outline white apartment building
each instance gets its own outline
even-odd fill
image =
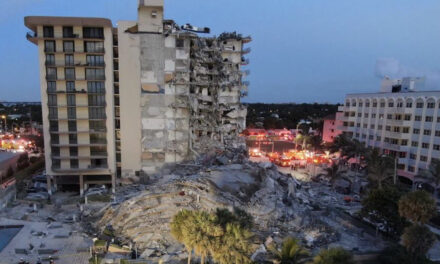
[[[343,124],[340,128],[343,132],[364,143],[369,147],[379,148],[385,153],[396,157],[398,175],[411,179],[421,170],[427,169],[432,159],[440,159],[440,91],[415,91],[423,85],[423,79],[413,79],[407,78],[391,81],[385,77],[381,87],[382,92],[374,93],[347,94],[344,106],[339,107],[339,111],[343,111],[343,115],[339,115],[339,119]]]

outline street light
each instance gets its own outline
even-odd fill
[[[295,143],[295,150],[297,150],[297,144],[298,130],[300,125],[303,124],[311,124],[311,122],[310,121],[300,120],[300,123],[299,121],[296,127]]]

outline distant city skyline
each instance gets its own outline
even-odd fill
[[[166,18],[174,18],[178,24],[190,23],[194,25],[210,27],[213,33],[219,35],[222,30],[236,30],[243,34],[252,36],[250,59],[250,90],[245,102],[285,103],[290,102],[343,102],[346,93],[375,92],[379,91],[381,76],[399,77],[408,76],[426,76],[426,90],[440,90],[440,20],[437,15],[440,10],[440,2],[433,0],[412,1],[408,0],[370,1],[354,2],[350,0],[282,1],[269,2],[244,0],[197,1],[193,0],[166,0]],[[136,20],[137,0],[96,0],[92,2],[84,0],[16,0],[0,2],[0,8],[6,12],[0,17],[0,33],[3,37],[0,47],[0,64],[1,92],[0,101],[40,101],[38,56],[34,46],[26,40],[25,35],[28,30],[23,24],[23,17],[29,15],[102,17],[111,19],[114,24],[121,20]]]

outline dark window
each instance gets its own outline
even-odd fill
[[[429,145],[431,144],[427,143],[422,143],[422,148],[429,148]]]
[[[69,148],[70,154],[70,156],[78,156],[78,148],[76,147],[71,147]]]
[[[106,125],[104,120],[98,120],[100,121],[94,120],[90,120],[89,122],[89,126],[91,130],[96,131],[105,131],[106,129]]]
[[[77,144],[77,134],[69,134],[69,144]]]
[[[73,27],[71,26],[64,26],[63,29],[63,37],[66,38],[73,38],[75,37],[73,33]]]
[[[55,52],[56,50],[56,46],[55,41],[50,41],[46,40],[45,43],[45,52]]]
[[[70,106],[75,106],[76,104],[76,95],[74,94],[67,94],[67,105]]]
[[[423,108],[424,104],[423,102],[420,102],[416,103],[416,108]]]
[[[47,67],[46,69],[47,79],[54,80],[58,79],[57,78],[57,69],[52,67]]]
[[[78,159],[71,159],[70,162],[70,168],[75,169],[79,167],[79,164]]]
[[[75,82],[73,81],[69,81],[67,82],[66,83],[66,91],[69,92],[75,92]]]
[[[46,54],[46,60],[45,64],[49,66],[54,66],[55,64],[55,55],[53,54]]]
[[[65,68],[65,79],[68,80],[74,80],[75,78],[75,68]]]
[[[63,44],[63,48],[64,52],[74,52],[74,42],[72,41],[64,41]]]
[[[425,119],[426,122],[433,122],[433,117],[431,116],[426,116]]]
[[[49,127],[50,125],[49,129],[50,131],[57,132],[58,130],[58,121],[49,121]]]
[[[68,121],[68,128],[69,132],[73,132],[77,131],[77,126],[76,121]]]
[[[92,119],[104,119],[106,117],[105,112],[105,108],[103,107],[91,107],[93,108],[89,108],[89,118]]]
[[[55,94],[49,94],[48,97],[48,105],[51,106],[56,106],[57,104],[57,95]]]
[[[89,80],[105,80],[105,78],[104,69],[100,68],[96,69],[97,68],[90,68],[86,69],[86,79]]]
[[[56,82],[52,81],[48,81],[47,84],[47,91],[50,92],[56,92]]]
[[[89,82],[87,83],[88,89],[88,93],[105,93],[105,87],[104,82]]]
[[[412,103],[411,102],[407,102],[406,105],[407,108],[412,108]]]
[[[99,27],[84,27],[83,30],[83,37],[86,38],[97,38],[101,39],[105,37],[104,36],[103,28]]]
[[[90,137],[90,143],[95,144],[103,144],[107,143],[106,136],[105,134],[91,134]]]
[[[59,169],[60,167],[60,160],[58,159],[53,159],[52,162],[52,168],[55,169]]]
[[[184,39],[176,39],[176,47],[179,48],[184,48]]]
[[[54,36],[54,30],[53,26],[43,26],[43,37],[48,38],[53,38]]]
[[[91,52],[100,53],[104,52],[104,43],[102,42],[85,42],[85,52]]]
[[[51,147],[51,149],[52,155],[57,156],[61,155],[60,154],[60,148],[58,147]]]
[[[88,97],[88,105],[91,106],[105,106],[105,95],[99,94],[89,94]]]
[[[431,102],[427,103],[427,108],[435,108],[435,103]]]
[[[66,54],[65,57],[65,65],[68,66],[74,66],[74,55],[72,54]]]
[[[67,110],[68,119],[76,119],[76,108],[74,107],[68,107]]]
[[[87,55],[86,59],[87,61],[87,65],[90,66],[104,66],[104,56],[100,55]]]
[[[57,112],[58,114],[57,109],[56,107],[55,107],[49,107],[49,119],[57,119],[58,117]]]
[[[51,144],[59,144],[59,135],[57,134],[50,134],[51,142]]]

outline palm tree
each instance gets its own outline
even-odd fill
[[[437,199],[438,197],[438,190],[440,187],[440,160],[438,159],[432,159],[428,169],[427,170],[423,170],[420,174],[415,176],[414,182],[419,181],[427,182],[427,183],[431,184],[434,188],[434,198]]]
[[[393,175],[394,160],[388,156],[381,156],[379,150],[375,148],[367,156],[367,163],[368,175],[369,179],[377,184],[379,188],[382,188],[382,183]]]
[[[191,262],[191,257],[193,249],[195,245],[195,241],[192,238],[193,231],[195,226],[194,225],[194,212],[189,210],[184,209],[176,214],[173,218],[172,222],[170,223],[171,231],[172,236],[178,241],[183,244],[184,244],[186,249],[188,253],[188,264],[192,263]]]
[[[216,218],[214,214],[210,214],[206,212],[202,211],[196,211],[194,219],[194,227],[193,233],[189,235],[194,242],[194,250],[201,258],[201,263],[204,264],[205,262],[205,258],[209,256],[209,253],[213,251],[218,243],[217,244],[217,240],[223,235],[223,230],[220,225],[216,224]]]
[[[250,241],[252,234],[248,229],[242,227],[236,223],[227,223],[224,235],[220,239],[216,240],[218,244],[213,248],[211,253],[215,262],[222,264],[250,264],[251,262],[249,256],[251,252]]]
[[[318,255],[314,258],[312,264],[352,264],[356,263],[354,262],[352,254],[342,248],[338,247],[339,248],[333,248],[325,250],[321,250]]]
[[[294,264],[303,263],[309,255],[309,252],[301,245],[300,245],[298,240],[292,237],[288,237],[283,241],[282,246],[280,251],[274,247],[270,248],[270,250],[274,255],[275,259],[275,263],[284,264]]]

